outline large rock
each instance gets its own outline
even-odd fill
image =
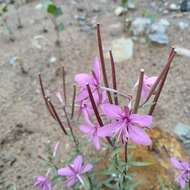
[[[132,39],[128,38],[128,39],[123,37],[123,38],[116,39],[112,41],[111,45],[112,53],[113,51],[114,60],[117,62],[121,62],[126,60],[132,58],[133,54],[133,47],[134,45]],[[107,58],[109,58],[109,55],[106,55]]]
[[[162,189],[167,190],[173,190],[177,189],[173,187],[176,175],[175,171],[170,161],[170,157],[176,157],[183,160],[188,160],[188,156],[183,146],[176,136],[169,133],[156,127],[149,131],[149,135],[152,139],[153,143],[151,147],[145,147],[141,145],[137,145],[137,146],[130,149],[129,147],[128,151],[128,155],[133,155],[133,160],[140,162],[149,163],[149,165],[138,167],[132,167],[128,172],[135,174],[135,178],[137,182],[140,182],[139,186],[134,190],[158,190]],[[96,167],[97,170],[101,170],[105,168],[109,167],[109,163],[110,153],[106,152],[103,159]],[[161,187],[160,178],[164,181],[167,186]],[[124,151],[121,156],[124,161]],[[110,190],[109,188],[105,190]],[[101,178],[101,174],[99,177]]]

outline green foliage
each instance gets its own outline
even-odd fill
[[[51,3],[50,3],[47,8],[47,12],[53,16],[58,17],[62,15],[63,15],[63,11],[62,11],[61,7],[57,7],[55,4]]]
[[[117,147],[112,151],[109,162],[109,167],[102,171],[101,174],[105,176],[105,180],[101,182],[101,187],[100,189],[107,187],[114,190],[134,190],[139,184],[139,182],[135,181],[134,178],[135,175],[133,173],[129,173],[128,171],[130,167],[135,166],[139,167],[140,166],[145,166],[149,164],[147,163],[146,163],[134,161],[131,155],[129,155],[127,163],[121,159],[120,154],[122,150],[122,147]]]
[[[123,6],[127,5],[128,1],[129,0],[122,0],[121,2]]]
[[[8,11],[8,5],[4,3],[2,4],[0,4],[0,16],[1,16],[6,12]]]
[[[48,9],[47,7],[47,12],[53,15],[57,14],[56,13],[57,8],[55,4],[49,4]]]

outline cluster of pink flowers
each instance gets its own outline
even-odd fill
[[[97,150],[101,150],[101,138],[105,138],[108,137],[112,138],[117,137],[117,139],[123,143],[125,143],[129,140],[136,144],[149,145],[151,144],[151,140],[149,136],[145,133],[145,128],[150,128],[152,121],[152,116],[144,115],[134,114],[132,109],[130,108],[130,104],[126,105],[122,108],[118,105],[110,104],[105,90],[101,88],[101,68],[100,61],[97,57],[94,62],[91,74],[83,73],[78,74],[75,76],[75,80],[79,88],[79,93],[77,94],[76,101],[80,106],[80,113],[82,113],[84,118],[85,123],[80,125],[80,130],[87,135],[89,139],[94,145]],[[91,164],[84,164],[82,155],[78,155],[71,164],[65,167],[58,170],[58,175],[63,177],[67,177],[65,184],[68,187],[74,186],[78,181],[83,184],[83,175],[87,172],[91,171],[93,167]],[[100,109],[102,114],[106,117],[108,122],[102,126],[97,122],[93,122],[92,120],[94,113],[93,107],[90,99],[88,90],[87,85],[90,87],[95,104]],[[53,184],[47,176],[38,176],[35,181],[35,186],[42,190],[52,190]],[[143,84],[142,92],[143,100],[145,99],[156,77],[150,78],[146,77]],[[59,92],[57,95],[61,103],[63,101]]]
[[[152,116],[146,115],[134,114],[131,108],[129,103],[122,109],[119,105],[109,104],[108,101],[107,95],[104,90],[101,89],[100,73],[101,69],[100,65],[100,61],[96,58],[92,71],[92,75],[82,73],[75,76],[75,80],[79,87],[79,93],[77,97],[77,102],[81,105],[83,116],[84,114],[85,124],[80,125],[80,130],[89,136],[90,140],[92,141],[95,146],[97,150],[100,150],[101,145],[100,144],[100,138],[113,137],[117,136],[117,139],[121,140],[122,143],[126,143],[129,140],[136,144],[149,145],[151,144],[151,140],[145,131],[145,128],[150,128],[152,121]],[[100,108],[102,112],[107,118],[110,123],[105,124],[104,126],[100,126],[98,123],[94,124],[92,123],[91,118],[93,115],[93,111],[86,85],[88,84],[90,86],[96,105],[96,106]],[[143,83],[142,94],[142,99],[145,100],[153,84],[157,77],[149,77],[145,76]]]
[[[144,74],[144,69],[141,73],[139,80],[134,87],[138,86],[136,99],[130,96],[126,95],[126,103],[124,106],[119,104],[118,97],[119,93],[116,89],[116,80],[113,65],[112,55],[111,54],[112,68],[113,89],[110,88],[105,79],[105,73],[103,70],[103,63],[97,58],[95,58],[91,74],[85,73],[80,73],[75,76],[75,81],[79,90],[74,102],[80,105],[79,114],[83,116],[84,122],[79,127],[80,131],[84,133],[96,148],[96,150],[101,150],[101,142],[105,137],[111,145],[115,147],[118,142],[121,146],[125,143],[125,153],[127,153],[127,146],[129,141],[135,144],[145,145],[147,146],[153,144],[149,136],[146,132],[146,129],[150,129],[153,120],[152,113],[149,112],[149,115],[144,115],[137,113],[139,106],[139,104],[144,105],[155,92],[158,89],[156,100],[157,100],[161,91],[158,90],[163,88],[162,87],[166,78],[169,67],[169,61],[162,73],[159,77],[153,76],[149,77]],[[85,173],[92,171],[93,167],[91,163],[85,164],[84,159],[80,154],[75,157],[73,162],[62,168],[58,169],[57,175],[63,178],[65,186],[70,188],[79,182],[83,185],[84,183],[84,177]],[[185,186],[186,182],[190,180],[189,173],[190,171],[188,163],[179,161],[172,157],[172,162],[175,167],[180,170],[180,174],[177,179],[181,187]],[[40,76],[39,76],[42,92],[47,108],[52,116],[60,125],[66,135],[68,135],[67,131],[63,125],[53,105],[49,99],[47,100],[45,94]],[[35,180],[35,186],[41,190],[53,190],[53,183],[48,176],[38,176]],[[63,107],[73,141],[77,148],[77,141],[75,137],[65,109],[65,105],[60,93],[56,93],[57,96]],[[102,86],[101,77],[101,70],[103,71],[103,75],[105,87]],[[111,91],[114,93],[114,103],[112,102]],[[53,155],[55,156],[58,144]],[[156,87],[161,80],[159,88]],[[169,60],[172,61],[172,57],[171,55]],[[164,79],[160,80],[162,76]]]

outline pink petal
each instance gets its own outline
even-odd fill
[[[94,125],[90,119],[88,111],[85,109],[83,111],[85,121],[89,126],[94,127]]]
[[[83,162],[83,157],[80,155],[78,155],[74,160],[73,165],[75,166],[73,166],[76,171],[79,172],[81,169]]]
[[[102,127],[99,127],[97,131],[97,135],[100,137],[109,137],[113,135],[115,127],[113,125],[109,124]]]
[[[88,74],[84,73],[79,74],[75,75],[75,80],[79,86],[86,86],[88,84],[94,84],[94,81],[92,76]]]
[[[154,76],[150,77],[149,77],[145,79],[145,84],[149,86],[150,87],[155,83],[158,77]]]
[[[178,160],[178,159],[175,158],[177,157],[172,157],[171,159],[171,163],[174,164],[172,165],[178,169],[183,170],[188,170],[189,168],[189,164],[187,162]]]
[[[97,82],[100,83],[101,72],[100,67],[100,62],[99,58],[96,57],[94,61],[93,70],[94,73],[96,78]]]
[[[108,97],[106,91],[103,90],[102,92],[101,103],[104,104],[108,103],[109,101],[108,102]]]
[[[92,107],[91,108],[91,104],[89,105],[90,104],[86,104],[86,106],[82,107],[82,111],[86,111],[90,117],[91,116],[94,114],[94,111]]]
[[[94,129],[92,127],[85,125],[80,125],[80,130],[85,133],[90,134],[92,133]]]
[[[84,101],[88,101],[91,105],[89,98],[89,96],[86,86],[85,87],[80,89],[80,91],[77,96],[76,98],[76,102]],[[99,92],[98,94],[97,88],[93,87],[95,86],[91,86],[90,85],[93,96],[94,99],[96,104],[98,104],[100,99]]]
[[[67,166],[68,167],[58,169],[58,175],[63,176],[72,176],[73,175],[73,171]]]
[[[180,185],[181,188],[185,188],[186,184],[186,182],[183,177],[183,175],[182,177],[181,175],[177,177],[177,180]]]
[[[97,150],[100,150],[101,146],[100,144],[100,140],[98,136],[93,136],[92,140]]]
[[[82,174],[90,171],[93,169],[93,165],[91,164],[86,164],[83,168],[81,172]]]
[[[128,130],[130,141],[131,139],[134,143],[138,144],[147,145],[151,145],[152,143],[151,139],[150,138],[146,133],[143,128],[141,128],[130,125],[128,128]]]
[[[88,92],[86,88],[82,88],[78,94],[77,93],[76,102],[84,101],[83,100],[87,99],[89,95],[88,96]]]
[[[149,127],[152,123],[152,118],[153,120],[152,116],[148,115],[143,115],[135,114],[131,114],[131,116],[130,117],[132,121],[131,122],[139,125],[140,126],[145,127]]]
[[[100,106],[102,107],[101,108],[104,114],[111,118],[120,118],[120,114],[122,114],[122,110],[119,106],[110,104],[104,104]]]
[[[73,187],[71,186],[75,185],[76,181],[77,183],[77,178],[74,176],[70,177],[69,177],[66,182],[66,186],[69,187]]]
[[[117,138],[121,140],[122,144],[123,143],[127,142],[127,139],[129,135],[128,132],[126,125],[126,123],[124,122],[120,122],[116,125],[115,126],[115,133],[116,133],[118,137]]]
[[[94,89],[93,92],[93,97],[95,101],[96,104],[99,104],[100,102],[100,95],[97,89]]]
[[[131,104],[130,107],[129,106],[125,106],[124,109],[125,115],[129,116],[130,115],[131,109],[130,110]]]
[[[144,102],[148,96],[150,91],[149,87],[148,89],[145,85],[143,85],[141,93],[141,102]]]
[[[46,185],[47,185],[45,190],[52,190],[53,188],[51,183],[47,183]]]

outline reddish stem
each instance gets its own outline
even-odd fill
[[[163,78],[160,84],[155,96],[153,100],[153,103],[150,109],[148,114],[151,115],[153,114],[153,110],[154,111],[157,104],[159,98],[164,85],[169,71],[169,67],[168,69],[163,77]]]
[[[101,127],[105,126],[104,125],[99,113],[94,99],[91,89],[89,85],[90,84],[85,85],[87,86],[87,88],[89,96],[91,103],[93,109],[98,122]],[[113,145],[109,137],[106,137],[107,140],[112,147]]]
[[[55,109],[55,108],[50,99],[48,99],[48,102],[55,116],[55,117],[61,128],[65,134],[66,136],[67,134],[67,133],[64,126],[63,125]]]
[[[136,113],[138,112],[139,103],[140,103],[142,89],[143,85],[144,77],[144,69],[141,69],[140,71],[140,75],[139,79],[137,92],[136,96],[135,105],[134,103],[134,108],[133,112]]]
[[[76,85],[73,85],[73,91],[72,104],[71,116],[71,120],[73,118],[74,114],[75,105],[76,91]]]
[[[100,30],[100,24],[97,24],[97,36],[98,44],[100,59],[102,71],[104,83],[105,87],[109,88],[109,84],[108,82],[106,70],[104,58],[102,43],[101,35]],[[108,98],[110,103],[112,104],[112,99],[111,95],[109,91],[106,91],[107,93]]]
[[[52,117],[56,120],[56,118],[50,106],[49,105],[47,98],[45,94],[45,92],[43,84],[41,77],[41,74],[39,74],[39,79],[41,90],[43,97],[44,100],[47,108]]]
[[[115,64],[114,60],[111,49],[109,52],[110,56],[111,63],[112,73],[112,77],[113,89],[116,90],[117,90],[117,84],[116,77]],[[114,92],[114,99],[115,105],[118,105],[118,97],[116,92]]]
[[[173,47],[168,58],[168,62],[167,63],[161,72],[156,81],[152,87],[149,93],[149,94],[146,99],[144,103],[143,102],[143,106],[150,98],[154,92],[157,86],[161,80],[162,78],[165,74],[170,66],[172,61],[173,61],[173,59],[176,54],[174,50],[174,49]]]

